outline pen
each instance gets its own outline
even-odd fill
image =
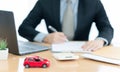
[[[51,26],[47,27],[54,32],[57,32],[57,30]]]
[[[54,32],[58,32],[54,27],[50,26],[48,28]],[[69,41],[67,38],[66,41]]]

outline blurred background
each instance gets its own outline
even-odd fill
[[[19,36],[18,31],[17,33],[18,29],[19,26],[31,10],[35,4],[37,0],[0,0],[0,10],[3,10],[10,11],[14,12],[14,15],[16,27],[17,36],[18,40],[27,40]],[[120,0],[101,0],[104,6],[106,11],[111,24],[114,29],[114,37],[112,41],[112,44],[115,46],[120,47],[120,7],[119,9],[120,5]],[[97,37],[98,31],[96,29],[95,25],[93,24],[90,34],[89,39],[91,40],[95,39],[96,35]],[[43,19],[41,23],[36,29],[45,33],[49,33],[46,31],[46,26],[44,21]]]

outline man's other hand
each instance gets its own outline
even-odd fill
[[[99,39],[97,40],[98,39],[95,40],[86,42],[82,47],[85,51],[94,51],[99,49],[103,47],[104,45],[104,41]]]

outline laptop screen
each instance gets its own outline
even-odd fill
[[[11,53],[18,54],[19,54],[18,50],[18,46],[16,34],[16,29],[15,28],[14,17],[13,12],[8,11],[4,11],[0,10],[0,38],[6,39],[8,43],[9,52]]]

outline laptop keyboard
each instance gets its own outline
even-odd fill
[[[47,46],[34,44],[30,42],[25,42],[19,41],[19,50],[20,54],[27,54],[41,51],[48,50],[50,48]]]

